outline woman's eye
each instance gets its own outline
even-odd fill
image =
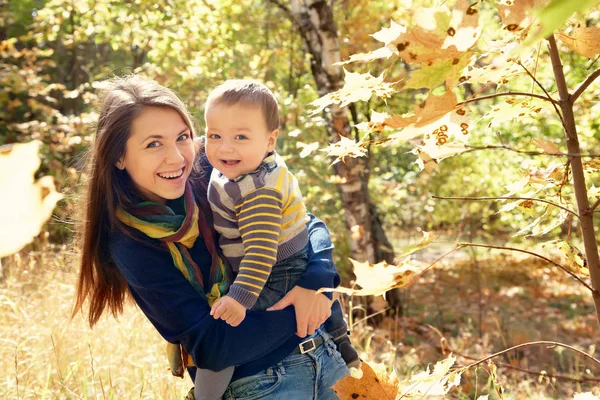
[[[186,133],[187,134],[183,134],[178,137],[178,141],[184,141],[190,138],[190,135]]]
[[[154,148],[159,146],[161,144],[157,141],[154,141],[150,143],[147,146],[147,148]]]
[[[237,140],[246,140],[247,138],[247,136],[243,135],[238,135],[234,138]]]

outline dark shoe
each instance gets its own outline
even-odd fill
[[[339,338],[333,341],[336,345],[338,351],[340,352],[343,359],[346,363],[349,368],[356,368],[360,369],[360,359],[357,352],[353,347],[351,343],[348,335],[344,335]]]

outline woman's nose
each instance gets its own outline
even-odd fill
[[[166,159],[166,162],[170,164],[181,163],[184,159],[184,158],[179,149],[177,146],[171,146],[168,151]]]

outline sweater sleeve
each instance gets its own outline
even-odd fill
[[[282,212],[282,197],[281,193],[273,189],[263,187],[250,193],[241,200],[235,209],[237,217],[239,230],[244,250],[244,256],[240,264],[238,275],[229,290],[228,296],[234,299],[248,309],[253,307],[261,293],[274,265],[277,261],[278,241],[281,232]]]
[[[323,288],[336,288],[341,282],[341,278],[337,272],[335,264],[333,260],[333,251],[334,247],[330,237],[329,231],[323,221],[311,214],[309,214],[310,219],[307,225],[309,237],[309,249],[307,269],[303,274],[297,284],[297,285],[307,289],[316,290]],[[331,299],[333,294],[326,291],[325,295]]]
[[[295,313],[292,306],[280,311],[249,311],[243,322],[237,327],[231,327],[222,320],[215,320],[210,314],[210,308],[205,298],[199,295],[174,265],[169,253],[160,247],[152,247],[146,243],[127,238],[114,239],[111,248],[111,255],[121,273],[128,283],[132,295],[137,304],[162,336],[171,343],[181,343],[199,367],[219,371],[229,366],[243,364],[265,356],[292,337],[296,330]],[[207,250],[207,260],[196,260],[199,265],[202,261],[209,262]]]

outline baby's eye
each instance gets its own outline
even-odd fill
[[[220,135],[216,134],[210,134],[206,136],[210,139],[219,139],[221,138]]]
[[[235,138],[237,140],[244,140],[248,139],[246,135],[240,134],[241,135],[236,135]]]

